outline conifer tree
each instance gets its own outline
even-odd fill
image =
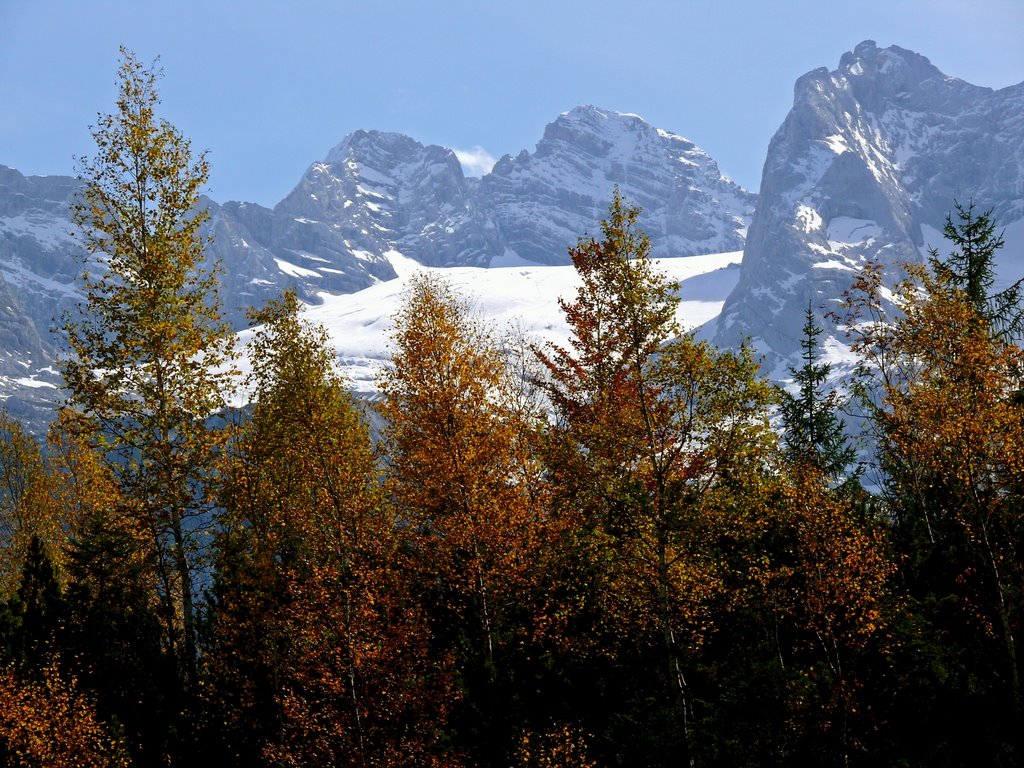
[[[947,214],[943,234],[953,247],[949,255],[942,259],[937,248],[930,249],[929,263],[935,275],[940,281],[964,292],[970,304],[988,324],[996,335],[1007,340],[1019,337],[1024,328],[1024,312],[1020,307],[1023,278],[1001,291],[992,293],[995,277],[995,255],[1005,245],[1002,234],[997,235],[991,209],[982,213],[975,213],[975,203],[971,199],[966,207],[955,200],[956,222],[951,213]]]
[[[196,682],[196,535],[206,508],[205,487],[211,476],[218,437],[206,421],[226,404],[234,335],[220,317],[216,277],[203,269],[205,241],[199,230],[207,216],[200,206],[199,195],[209,173],[205,156],[193,157],[188,141],[173,126],[156,117],[158,73],[144,66],[123,48],[116,111],[99,117],[93,132],[97,155],[79,162],[83,192],[73,211],[87,259],[82,281],[86,298],[80,313],[64,322],[71,353],[61,364],[69,394],[69,407],[83,413],[94,443],[115,479],[134,525],[146,535],[155,590],[161,600],[166,648],[189,685]]]
[[[841,398],[835,391],[823,392],[831,371],[831,364],[818,362],[818,338],[823,330],[815,324],[813,313],[809,305],[805,314],[804,336],[801,342],[801,356],[803,363],[799,369],[788,369],[799,389],[795,395],[783,390],[781,409],[784,431],[784,441],[791,459],[799,463],[808,464],[821,472],[832,482],[839,481],[856,456],[845,435],[845,423],[835,414]]]

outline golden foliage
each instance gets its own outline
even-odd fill
[[[422,274],[413,279],[408,300],[395,319],[393,362],[379,383],[384,397],[379,409],[387,420],[384,435],[389,457],[388,486],[396,500],[398,516],[408,522],[428,578],[439,578],[450,602],[448,607],[477,625],[482,651],[488,663],[494,661],[495,637],[505,611],[514,605],[531,579],[545,525],[540,468],[532,452],[532,437],[538,418],[521,395],[522,380],[516,379],[486,328],[471,317],[467,303],[446,283]]]
[[[61,510],[54,481],[35,439],[24,431],[21,424],[0,409],[0,600],[10,597],[17,588],[28,547],[33,537],[37,537],[43,544],[51,560],[59,570],[67,531],[66,520],[62,519]]]
[[[92,705],[79,690],[74,678],[64,679],[54,662],[43,670],[41,681],[24,679],[10,667],[0,669],[0,755],[2,764],[11,768],[116,768],[129,766],[129,761],[124,746],[99,720]]]

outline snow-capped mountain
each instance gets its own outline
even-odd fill
[[[402,134],[356,130],[312,164],[289,195],[271,209],[251,203],[202,201],[211,215],[208,230],[213,237],[208,258],[221,263],[222,300],[227,316],[239,328],[246,326],[244,312],[291,287],[308,303],[318,305],[330,296],[352,293],[396,278],[395,264],[412,262],[431,267],[568,264],[567,250],[580,236],[596,233],[616,184],[628,200],[645,208],[642,221],[657,256],[686,256],[739,250],[757,198],[725,178],[708,155],[684,138],[648,125],[638,117],[592,107],[579,107],[555,118],[534,151],[503,157],[484,179],[468,179],[452,149],[424,145]],[[5,342],[0,360],[0,396],[15,414],[38,421],[30,412],[47,409],[58,395],[53,364],[60,344],[50,330],[81,298],[74,279],[81,270],[69,210],[77,183],[69,177],[29,177],[0,166],[0,337]]]
[[[230,273],[248,276],[250,283],[232,285],[236,293],[251,292],[256,304],[266,298],[259,286],[290,284],[309,302],[319,302],[319,294],[349,292],[395,277],[387,255],[393,251],[427,266],[487,266],[513,263],[568,264],[567,248],[585,233],[594,233],[607,208],[615,184],[630,201],[644,208],[644,223],[656,255],[681,256],[739,250],[757,198],[724,177],[710,156],[685,139],[651,126],[638,117],[592,107],[576,107],[549,124],[535,151],[501,158],[490,173],[478,180],[466,178],[453,150],[434,145],[425,146],[406,135],[358,130],[329,151],[323,161],[312,164],[293,191],[272,209],[233,203],[215,208],[215,256],[221,259]],[[249,276],[253,261],[264,267],[259,276]]]
[[[869,259],[888,265],[917,260],[929,246],[947,251],[940,231],[955,200],[975,202],[980,212],[992,208],[995,221],[1008,232],[1002,267],[1008,276],[1024,275],[1024,229],[1016,226],[1024,217],[1024,83],[995,91],[944,75],[923,56],[895,46],[884,49],[867,40],[842,57],[837,70],[816,69],[797,80],[793,108],[770,143],[762,177],[758,207],[746,240],[741,276],[719,319],[716,341],[731,346],[748,337],[768,356],[769,371],[785,374],[778,366],[797,349],[807,303],[819,314],[833,306],[861,266]]]
[[[757,197],[725,178],[712,158],[687,139],[654,127],[637,117],[583,105],[563,114],[548,125],[534,152],[500,158],[491,173],[481,179],[477,199],[489,219],[493,221],[506,256],[546,264],[567,264],[566,247],[586,233],[595,234],[595,224],[606,215],[611,191],[616,184],[627,200],[643,209],[642,226],[652,240],[652,252],[659,257],[728,252],[741,249]]]
[[[614,188],[644,209],[641,221],[658,258],[744,251],[741,270],[719,268],[736,262],[735,254],[706,263],[709,274],[690,273],[687,265],[681,297],[700,310],[685,322],[705,322],[725,302],[715,328],[716,342],[733,347],[748,338],[766,355],[769,374],[781,378],[799,343],[807,303],[820,314],[834,304],[868,258],[889,265],[919,258],[928,246],[946,249],[940,231],[955,198],[993,211],[996,223],[1007,230],[1001,272],[1008,280],[1024,275],[1024,83],[995,91],[946,76],[916,53],[867,41],[842,57],[837,70],[816,69],[797,80],[793,108],[769,145],[759,197],[728,181],[708,155],[684,138],[649,125],[636,116],[583,105],[549,123],[534,150],[504,157],[481,179],[467,178],[453,151],[394,133],[357,130],[312,164],[289,195],[272,209],[254,204],[205,200],[214,241],[208,256],[222,263],[222,302],[235,327],[245,327],[244,310],[293,287],[335,334],[339,354],[365,390],[369,371],[382,357],[384,313],[370,304],[392,305],[411,266],[448,270],[460,287],[481,286],[481,310],[500,314],[522,305],[530,328],[557,329],[561,315],[548,287],[567,284],[567,248],[582,236],[596,234]],[[53,364],[60,344],[50,330],[81,297],[74,279],[80,270],[68,211],[77,183],[69,177],[29,177],[0,166],[0,397],[14,414],[38,424],[59,395]]]

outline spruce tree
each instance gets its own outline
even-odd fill
[[[954,246],[949,256],[943,259],[936,248],[930,249],[930,266],[940,281],[962,291],[975,310],[988,324],[995,335],[1005,340],[1016,338],[1024,331],[1024,313],[1020,307],[1023,278],[1001,291],[992,293],[995,280],[995,254],[1005,245],[1002,234],[997,235],[991,209],[981,213],[975,213],[975,204],[972,199],[965,207],[955,200],[956,222],[949,212],[943,231],[944,237]]]
[[[818,362],[818,339],[823,329],[816,325],[812,309],[808,304],[801,343],[801,358],[803,363],[799,369],[788,368],[799,391],[793,394],[783,390],[781,409],[784,431],[783,439],[791,460],[803,464],[810,465],[819,470],[831,481],[839,480],[856,455],[844,432],[845,423],[835,414],[841,398],[834,390],[824,392],[831,372],[831,364]]]

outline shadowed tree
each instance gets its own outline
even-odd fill
[[[383,432],[388,461],[387,487],[393,494],[399,519],[406,521],[419,566],[419,584],[433,608],[435,637],[451,643],[467,693],[463,709],[463,736],[478,752],[474,758],[486,765],[507,761],[513,748],[509,718],[500,689],[511,678],[511,659],[521,645],[523,626],[518,617],[530,611],[529,592],[538,572],[546,525],[538,462],[533,458],[532,436],[538,417],[521,391],[522,383],[487,328],[471,314],[466,301],[441,279],[422,274],[413,278],[407,300],[394,319],[392,364],[381,376],[381,413],[388,420]]]
[[[410,593],[406,555],[378,480],[379,470],[365,419],[335,368],[334,353],[324,329],[301,320],[296,295],[289,293],[250,316],[258,325],[251,346],[252,415],[241,423],[223,459],[219,498],[225,510],[216,550],[216,577],[206,636],[205,691],[210,748],[226,760],[248,764],[329,766],[424,765],[442,753],[438,740],[450,696],[446,670],[428,657],[427,626]]]

